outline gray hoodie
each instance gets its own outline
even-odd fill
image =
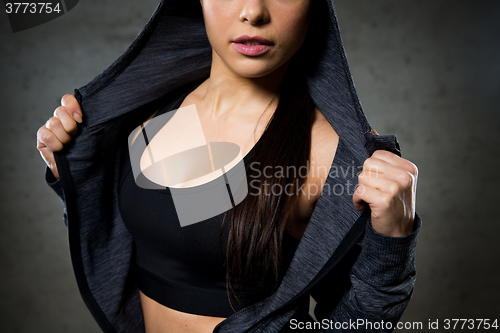
[[[404,237],[389,237],[376,233],[371,226],[369,209],[359,212],[354,209],[352,195],[362,163],[377,149],[385,149],[400,155],[399,146],[394,135],[375,135],[365,116],[357,97],[347,63],[336,19],[333,1],[326,0],[327,8],[323,14],[321,33],[310,35],[317,47],[304,64],[307,69],[307,84],[313,101],[339,135],[340,139],[331,170],[307,227],[288,269],[277,291],[263,300],[242,309],[218,324],[213,332],[276,332],[294,328],[292,318],[299,320],[310,317],[298,316],[299,308],[310,295],[318,302],[315,311],[318,331],[358,331],[391,332],[402,315],[411,297],[416,277],[414,255],[421,219],[416,215],[414,232]],[[58,181],[46,168],[46,182],[59,195],[64,207],[64,221],[68,228],[70,252],[77,281],[84,301],[104,332],[145,332],[138,290],[135,282],[133,241],[120,216],[117,197],[118,178],[123,154],[123,141],[138,123],[134,120],[142,108],[172,100],[184,89],[208,77],[211,60],[211,47],[208,41],[198,0],[163,0],[129,48],[108,68],[87,84],[75,90],[75,95],[82,108],[84,119],[74,140],[54,156],[61,176]]]

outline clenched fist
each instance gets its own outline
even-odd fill
[[[418,171],[417,167],[411,162],[385,150],[377,150],[364,162],[362,171],[358,177],[358,187],[354,193],[353,198],[353,202],[357,211],[361,210],[369,206],[371,210],[371,216],[372,226],[375,231],[383,235],[397,237],[408,235],[412,232],[415,216],[416,194]]]
[[[59,175],[54,157],[54,152],[62,150],[65,144],[69,143],[77,131],[77,123],[82,123],[82,112],[79,104],[74,95],[66,94],[61,98],[61,106],[55,109],[52,117],[41,127],[37,130],[37,148],[48,167],[50,168],[56,179],[59,179]]]

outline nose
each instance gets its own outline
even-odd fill
[[[241,22],[245,23],[249,23],[252,25],[262,25],[269,22],[270,17],[269,12],[267,8],[265,0],[247,0],[243,1],[243,5],[240,14],[239,18]]]

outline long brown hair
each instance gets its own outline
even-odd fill
[[[270,275],[274,277],[274,288],[277,287],[281,274],[280,267],[282,263],[281,245],[285,228],[290,217],[290,213],[298,198],[297,191],[305,182],[307,176],[297,172],[285,172],[282,176],[265,178],[268,173],[259,172],[255,165],[273,170],[287,170],[292,166],[296,171],[308,166],[311,146],[311,130],[314,119],[315,106],[308,92],[303,73],[300,69],[298,57],[292,60],[278,91],[279,101],[277,107],[254,150],[253,166],[247,169],[247,178],[253,183],[246,198],[232,210],[227,243],[227,286],[237,300],[246,279],[258,280],[261,276],[259,287],[263,287]],[[238,295],[235,294],[234,283],[239,283]],[[284,188],[293,195],[284,194]]]
[[[275,291],[282,276],[282,253],[283,235],[294,206],[298,199],[298,189],[302,187],[306,180],[305,172],[286,172],[278,177],[268,177],[254,167],[247,168],[247,178],[253,185],[246,198],[232,209],[227,241],[226,264],[227,292],[231,291],[232,296],[238,301],[245,280],[256,281],[260,279],[259,287],[263,287],[270,275],[274,282],[272,288],[256,290],[256,297],[268,296]],[[329,28],[329,9],[325,1],[313,0],[311,10],[311,17],[306,39],[301,47],[293,57],[277,93],[279,100],[276,108],[254,150],[252,165],[258,165],[273,170],[299,170],[308,169],[310,155],[312,126],[315,118],[315,105],[309,93],[306,81],[306,72],[316,71],[316,58],[325,46],[327,32]],[[291,195],[268,190],[273,188],[286,189]],[[228,211],[224,215],[220,236],[222,237]],[[255,179],[260,190],[255,191]],[[234,287],[238,283],[238,296]]]

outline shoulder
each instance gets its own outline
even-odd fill
[[[326,179],[326,175],[332,163],[338,146],[339,136],[329,122],[320,111],[316,107],[315,112],[315,119],[312,127],[311,140],[311,154],[310,159],[311,167],[315,167],[327,168],[326,174],[321,173],[319,174],[311,175],[313,179],[317,180],[318,176],[324,175],[323,184]]]
[[[311,145],[310,158],[308,168],[308,175],[303,188],[299,193],[298,202],[294,209],[292,221],[297,229],[304,230],[315,206],[320,196],[324,183],[325,183],[337,149],[339,137],[334,129],[329,122],[320,111],[316,107],[315,112],[315,119],[312,126],[311,137]]]
[[[314,206],[319,198],[320,194],[329,172],[338,146],[339,137],[333,127],[321,112],[316,107],[315,112],[315,119],[312,126],[311,139],[311,147],[308,176],[306,181],[308,204]]]

